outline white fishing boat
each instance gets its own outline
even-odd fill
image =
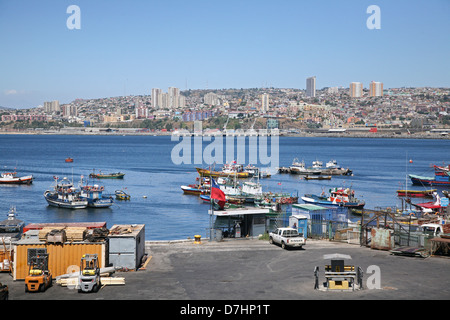
[[[313,175],[317,175],[321,174],[321,170],[320,169],[310,168],[306,168],[305,165],[304,161],[300,162],[296,157],[293,161],[292,165],[289,167],[290,171],[290,173],[295,174]]]
[[[33,176],[31,175],[24,176],[18,177],[16,172],[6,172],[0,174],[0,184],[31,184],[33,181]]]

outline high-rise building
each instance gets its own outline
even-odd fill
[[[174,109],[179,107],[179,97],[180,93],[179,88],[171,87],[168,88],[169,108],[170,108]]]
[[[219,103],[219,99],[217,95],[217,94],[211,92],[204,95],[204,104],[206,104],[212,106],[218,106],[220,102]]]
[[[269,94],[265,93],[261,95],[261,112],[268,112],[269,108]]]
[[[306,79],[306,96],[309,97],[315,97],[316,95],[316,77],[314,76]]]
[[[349,90],[350,97],[362,97],[363,93],[363,84],[359,82],[353,82],[351,83],[350,84],[350,92]]]
[[[162,104],[161,103],[161,93],[162,93],[161,89],[157,88],[153,88],[151,93],[152,107],[155,109],[160,109]]]
[[[77,107],[74,105],[68,104],[70,105],[64,105],[60,108],[62,108],[63,116],[64,118],[68,117],[77,116]]]
[[[383,84],[382,82],[378,82],[372,81],[370,84],[370,96],[374,97],[375,96],[383,96]]]
[[[44,102],[44,112],[49,113],[53,112],[57,112],[61,111],[59,101],[55,100],[55,101],[48,102]]]

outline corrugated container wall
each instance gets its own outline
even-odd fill
[[[100,268],[106,267],[108,263],[107,242],[94,242],[90,243],[84,242],[79,242],[59,244],[31,243],[25,243],[21,244],[20,241],[15,245],[14,254],[14,269],[13,280],[24,280],[29,271],[28,263],[27,259],[28,255],[28,249],[45,248],[49,256],[48,266],[54,278],[61,275],[72,272],[71,270],[79,268],[82,255],[87,254],[98,254]]]
[[[111,228],[112,231],[116,227],[120,227],[131,230],[133,231],[129,233],[116,235],[112,234],[109,235],[109,261],[114,267],[119,268],[136,269],[140,266],[142,258],[145,254],[145,225],[116,225]]]

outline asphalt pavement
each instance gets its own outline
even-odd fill
[[[397,256],[387,251],[377,250],[350,244],[320,240],[308,240],[304,248],[286,250],[262,240],[253,239],[210,241],[206,239],[197,244],[192,241],[156,242],[146,242],[146,249],[150,259],[144,270],[123,272],[117,272],[112,276],[125,278],[125,285],[105,285],[96,293],[80,293],[76,290],[55,284],[43,293],[25,293],[23,281],[13,281],[11,276],[6,273],[0,274],[0,282],[9,285],[9,300],[61,300],[74,301],[78,300],[133,301],[153,301],[152,306],[167,306],[168,301],[174,302],[176,307],[170,308],[172,312],[191,315],[208,310],[195,306],[207,305],[208,301],[219,303],[221,308],[215,305],[217,312],[234,314],[249,311],[248,302],[258,306],[260,312],[267,312],[263,306],[272,305],[278,301],[313,300],[448,300],[450,296],[450,259],[442,257],[431,257],[425,258]],[[318,265],[320,282],[324,281],[324,266],[331,262],[324,259],[324,255],[335,253],[350,255],[351,259],[344,262],[363,269],[363,289],[349,292],[314,290],[314,269]],[[245,302],[243,309],[230,307]]]

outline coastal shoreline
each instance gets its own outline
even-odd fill
[[[345,133],[297,133],[281,134],[277,137],[284,138],[296,138],[300,137],[309,138],[356,138],[390,139],[429,139],[450,140],[450,135],[444,135],[437,133],[418,133],[410,134],[380,133],[364,132],[366,133],[356,132],[347,132]],[[91,136],[172,136],[172,133],[168,132],[128,132],[124,131],[116,132],[95,132],[73,131],[56,131],[52,132],[48,131],[44,132],[14,132],[0,131],[0,135],[62,135],[60,136],[68,135]],[[259,137],[272,137],[269,135],[262,135]],[[173,135],[176,137],[186,137],[182,135]],[[203,135],[203,137],[212,137],[208,135]],[[187,137],[192,137],[195,135],[187,135]],[[219,135],[219,137],[225,137],[225,135]]]

